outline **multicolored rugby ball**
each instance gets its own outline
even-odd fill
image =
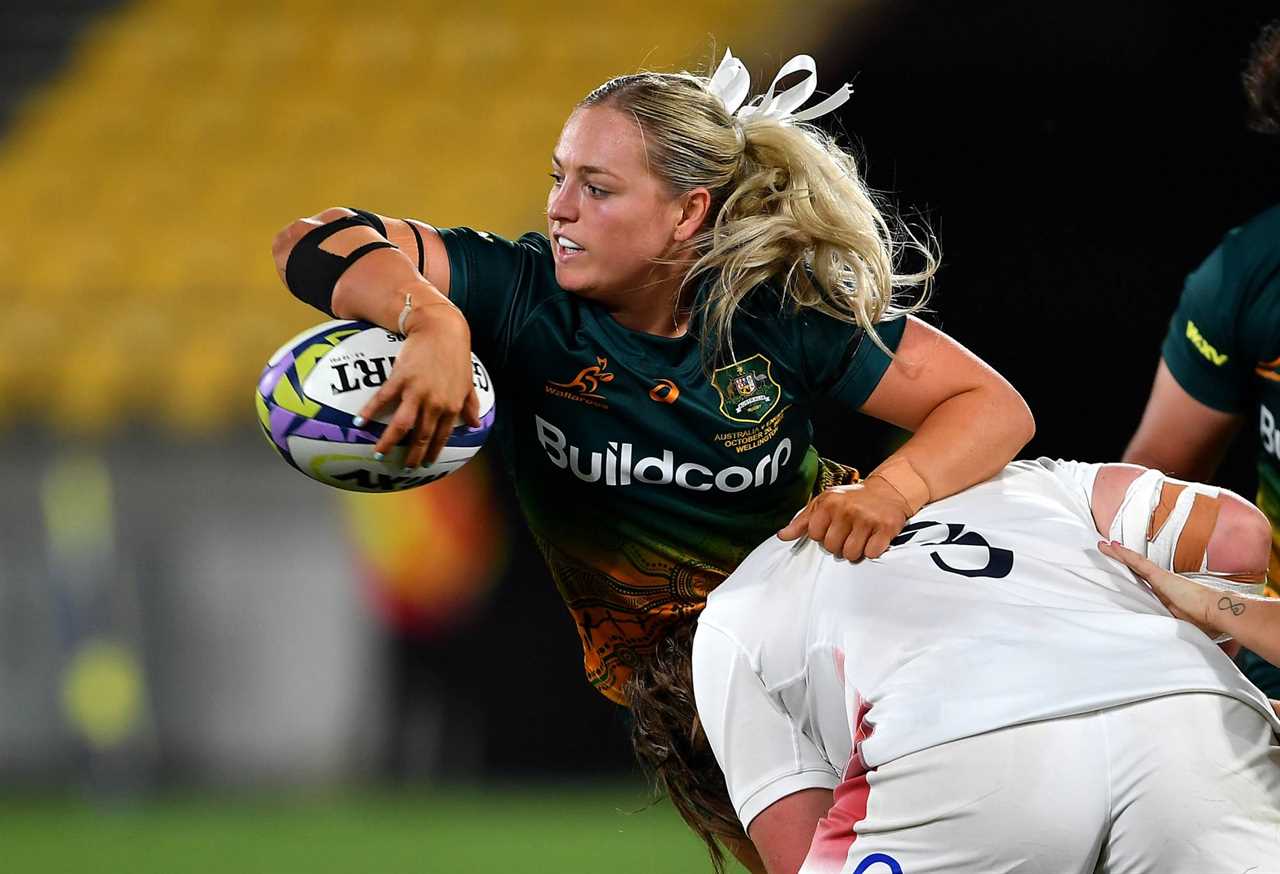
[[[288,341],[270,358],[258,383],[255,399],[259,420],[267,440],[291,466],[320,483],[351,491],[385,493],[421,486],[457,470],[481,448],[494,422],[495,398],[489,374],[473,353],[473,384],[480,400],[480,427],[473,428],[459,421],[437,461],[411,469],[402,468],[409,444],[401,442],[380,461],[373,459],[374,447],[394,411],[394,405],[382,410],[361,428],[352,421],[390,375],[404,339],[367,321],[330,321],[307,330]]]

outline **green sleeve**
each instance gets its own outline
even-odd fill
[[[450,298],[466,317],[471,331],[473,351],[491,368],[502,366],[516,325],[546,291],[555,288],[550,252],[545,239],[537,234],[526,234],[516,241],[462,227],[438,229],[449,257],[450,273]]]
[[[806,321],[802,350],[808,373],[811,398],[815,401],[833,402],[846,409],[855,410],[860,409],[879,383],[891,362],[891,357],[874,342],[872,338],[859,328],[829,317],[818,315]],[[876,324],[877,335],[891,352],[898,348],[907,322],[905,316]]]
[[[1239,320],[1245,290],[1228,276],[1224,240],[1188,278],[1162,347],[1162,356],[1172,375],[1186,392],[1201,403],[1224,412],[1240,412],[1248,405],[1253,361],[1242,346]]]

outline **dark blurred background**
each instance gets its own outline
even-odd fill
[[[1118,459],[1137,423],[1159,357],[1158,348],[1185,277],[1229,229],[1280,199],[1280,144],[1248,131],[1240,75],[1248,48],[1263,24],[1280,13],[1275,4],[1242,2],[1216,9],[1158,2],[1035,4],[941,2],[880,3],[850,39],[834,39],[824,51],[827,69],[855,77],[855,96],[844,112],[844,124],[865,149],[870,183],[929,219],[942,247],[943,263],[935,300],[938,324],[980,353],[1024,393],[1036,414],[1039,432],[1026,453],[1094,460]],[[1251,460],[1247,451],[1234,453],[1223,478],[1251,496]]]
[[[1137,424],[1181,282],[1228,229],[1280,199],[1280,146],[1246,130],[1240,71],[1252,38],[1280,10],[1273,4],[1043,3],[924,0],[816,4],[799,11],[769,2],[602,4],[587,18],[504,2],[447,11],[405,2],[370,17],[338,3],[54,2],[0,8],[0,186],[7,207],[0,216],[0,475],[0,786],[19,798],[72,788],[95,797],[143,797],[178,790],[536,784],[608,777],[635,786],[623,713],[584,685],[578,637],[518,519],[498,465],[482,458],[457,477],[406,496],[363,498],[334,494],[286,469],[256,435],[249,393],[262,363],[280,342],[317,319],[278,286],[267,251],[276,228],[335,203],[512,234],[540,227],[546,157],[571,104],[610,74],[704,66],[729,43],[762,88],[793,52],[816,55],[822,90],[852,80],[855,94],[835,121],[862,155],[868,180],[911,222],[933,231],[944,256],[930,318],[1006,375],[1031,402],[1039,430],[1026,455],[1116,460]],[[867,470],[894,439],[885,429],[833,411],[818,430],[824,452]],[[1251,455],[1238,446],[1220,481],[1252,495]]]

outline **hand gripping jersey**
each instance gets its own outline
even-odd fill
[[[1270,581],[1280,580],[1280,433],[1277,429],[1277,416],[1280,412],[1280,205],[1235,228],[1188,278],[1162,347],[1162,355],[1173,376],[1185,391],[1203,404],[1225,412],[1250,415],[1256,404],[1259,426],[1258,477],[1257,503],[1272,522],[1273,536]],[[1272,581],[1270,594],[1277,594]]]
[[[765,286],[753,292],[735,327],[733,360],[706,371],[695,328],[682,338],[668,338],[627,330],[594,303],[557,287],[550,245],[544,235],[528,234],[514,242],[462,228],[440,230],[450,258],[451,298],[468,317],[474,350],[493,373],[499,406],[495,438],[516,485],[522,509],[581,635],[587,679],[609,698],[622,704],[622,684],[670,622],[700,611],[709,592],[763,539],[779,530],[817,489],[849,480],[857,473],[821,461],[812,446],[811,411],[816,403],[837,403],[856,409],[864,403],[888,366],[889,358],[854,326],[811,312],[785,312],[777,294]],[[878,333],[894,349],[905,325],[901,320],[884,324]]]
[[[692,668],[699,713],[744,827],[774,801],[807,787],[827,788],[907,754],[1008,726],[1088,712],[1174,693],[1197,691],[1229,695],[1253,706],[1280,727],[1266,700],[1202,632],[1171,617],[1146,587],[1100,552],[1089,501],[1096,466],[1045,460],[1013,463],[994,479],[929,505],[916,515],[881,558],[853,564],[833,557],[813,541],[766,541],[710,596],[695,638]]]

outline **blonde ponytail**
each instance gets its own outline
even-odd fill
[[[860,327],[883,349],[875,324],[924,308],[938,261],[931,236],[919,236],[886,215],[861,178],[854,157],[813,125],[757,114],[742,118],[729,115],[723,102],[708,89],[709,77],[681,74],[640,73],[611,80],[590,94],[581,105],[609,105],[631,115],[641,127],[652,171],[678,193],[705,186],[711,193],[712,219],[692,241],[698,255],[684,285],[708,281],[708,294],[702,299],[709,360],[732,354],[732,323],[748,293],[763,283],[773,282],[783,294],[784,305],[814,310]],[[910,250],[924,263],[915,272],[897,273],[900,258]],[[917,286],[922,290],[914,303],[896,301],[895,291]]]

